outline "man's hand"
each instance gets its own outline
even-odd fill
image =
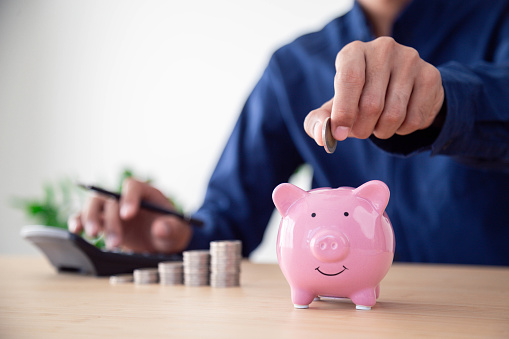
[[[81,213],[69,219],[68,226],[70,231],[76,233],[84,230],[87,235],[93,237],[104,232],[107,248],[123,247],[136,252],[150,252],[173,253],[182,251],[186,248],[191,238],[192,230],[190,226],[179,218],[172,216],[163,216],[157,213],[140,210],[140,201],[145,200],[170,209],[174,208],[167,198],[157,189],[145,183],[131,179],[126,179],[123,184],[120,202],[101,196],[95,196],[88,200],[87,205]]]
[[[309,113],[304,122],[304,127],[308,135],[313,138],[319,145],[323,146],[321,131],[323,122],[327,117],[331,117],[333,137],[341,142],[348,137],[364,139],[374,135],[381,139],[387,139],[395,134],[404,135],[430,127],[443,105],[444,95],[440,72],[433,66],[420,58],[417,50],[399,44],[389,37],[381,37],[368,43],[356,41],[345,46],[338,54],[336,60],[336,75],[334,81],[335,96],[319,108]]]

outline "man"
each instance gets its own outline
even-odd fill
[[[504,0],[487,1],[358,0],[350,12],[326,25],[323,30],[302,37],[276,52],[259,82],[248,99],[209,183],[204,203],[194,216],[205,221],[205,228],[194,228],[173,217],[164,217],[138,210],[140,198],[171,207],[165,197],[153,187],[130,179],[124,186],[120,204],[97,197],[93,198],[80,216],[70,220],[70,230],[77,231],[84,229],[91,236],[104,230],[109,247],[123,246],[138,251],[178,252],[188,248],[207,248],[210,240],[238,238],[244,242],[244,255],[249,254],[260,242],[273,207],[270,194],[276,185],[286,181],[301,163],[310,163],[314,169],[313,187],[358,186],[372,178],[385,181],[391,190],[391,200],[387,209],[396,235],[396,260],[411,261],[509,265],[509,227],[504,215],[509,203],[509,30],[509,2]],[[328,155],[322,148],[321,128],[326,117],[331,117],[333,136],[340,141],[334,155]]]

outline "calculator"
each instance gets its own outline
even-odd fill
[[[106,276],[124,273],[132,273],[134,269],[143,268],[157,267],[159,262],[168,261],[182,261],[182,256],[178,254],[171,255],[112,251],[101,250],[78,235],[63,229],[48,226],[36,225],[31,225],[22,227],[21,236],[32,243],[43,253],[58,272],[69,272],[81,274],[86,274],[98,276]]]

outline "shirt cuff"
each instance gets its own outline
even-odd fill
[[[467,75],[462,72],[454,62],[438,68],[441,74],[442,82],[447,100],[447,115],[441,131],[431,148],[433,155],[457,155],[464,146],[464,139],[467,133],[473,129],[474,119],[473,115],[468,113],[472,111],[471,105],[475,105],[475,100],[470,99],[477,93],[474,87],[476,83],[473,79],[466,79]]]

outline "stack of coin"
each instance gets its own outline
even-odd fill
[[[133,281],[133,274],[120,274],[116,275],[110,276],[109,280],[110,284],[117,285],[115,284],[132,283]]]
[[[184,282],[185,286],[205,286],[209,285],[210,259],[210,252],[207,250],[194,250],[190,251],[184,251],[183,254]]]
[[[158,265],[159,278],[160,284],[165,285],[174,285],[183,284],[183,262],[168,261],[170,262],[160,262]]]
[[[240,240],[233,240],[231,241],[213,241],[210,243],[211,265],[211,271],[210,282],[212,287],[231,287],[240,285],[240,274],[241,254],[242,244]]]
[[[159,278],[158,275],[158,270],[155,268],[141,268],[143,269],[138,269],[134,270],[133,274],[134,278],[134,283],[137,284],[148,284],[157,283]]]

